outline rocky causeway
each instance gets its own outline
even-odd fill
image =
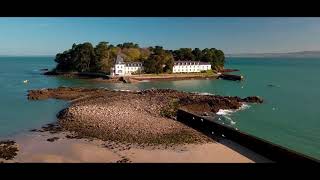
[[[181,108],[200,115],[209,114],[213,115],[221,109],[238,109],[244,103],[263,103],[262,99],[255,96],[245,98],[213,95],[202,95],[168,89],[152,89],[140,91],[118,91],[103,89],[71,88],[66,87],[61,87],[53,89],[30,90],[28,94],[28,99],[33,100],[47,99],[50,98],[61,99],[70,101],[70,106],[60,111],[57,116],[58,120],[57,122],[58,129],[73,132],[77,134],[77,136],[98,138],[104,140],[110,140],[119,142],[149,144],[172,144],[195,143],[201,143],[209,141],[208,137],[185,125],[175,120],[175,114],[178,108]],[[54,131],[57,127],[52,126]]]

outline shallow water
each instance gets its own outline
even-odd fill
[[[26,96],[27,90],[31,89],[64,86],[89,87],[103,87],[121,90],[121,89],[138,90],[150,88],[169,88],[186,91],[193,92],[246,97],[246,96],[257,95],[262,97],[266,102],[258,105],[250,105],[236,112],[221,111],[220,121],[246,132],[306,154],[320,159],[320,112],[318,109],[318,100],[320,100],[320,59],[284,58],[227,58],[227,68],[236,68],[241,70],[239,73],[245,77],[245,81],[239,82],[220,80],[193,80],[171,81],[146,82],[135,84],[125,84],[117,83],[113,84],[94,82],[90,82],[86,80],[72,79],[60,77],[50,77],[41,75],[39,69],[46,68],[53,68],[55,64],[52,57],[0,57],[0,79],[1,87],[0,91],[1,95],[0,108],[0,136],[4,138],[33,128],[37,128],[45,124],[55,120],[57,112],[66,106],[67,102],[55,100],[28,101]],[[28,83],[23,83],[24,80],[28,80]]]

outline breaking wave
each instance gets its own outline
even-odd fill
[[[205,92],[192,92],[198,95],[214,95],[216,94]]]
[[[226,124],[232,126],[236,124],[236,122],[231,118],[232,114],[238,111],[244,110],[249,108],[250,107],[249,105],[244,103],[240,108],[235,110],[225,109],[221,109],[215,114],[218,115],[217,118],[218,121],[222,122],[222,124]]]

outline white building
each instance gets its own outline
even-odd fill
[[[115,61],[115,63],[114,67],[111,68],[111,75],[113,76],[117,75],[118,76],[127,76],[132,74],[133,73],[137,73],[142,71],[143,70],[143,66],[142,62],[132,62],[128,63],[124,62],[122,57],[119,55],[118,55]]]
[[[127,76],[132,74],[133,73],[138,73],[143,71],[143,63],[141,62],[135,62],[125,63],[120,55],[118,55],[115,61],[115,65],[111,69],[111,75],[114,76]],[[174,64],[173,69],[173,73],[184,73],[199,72],[209,70],[211,70],[211,64],[207,62],[193,61],[175,61]]]
[[[175,61],[173,68],[173,73],[184,73],[195,72],[199,72],[209,70],[211,70],[211,64],[207,62],[193,61]]]

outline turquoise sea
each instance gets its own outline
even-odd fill
[[[136,84],[119,84],[95,83],[84,80],[63,78],[61,77],[49,77],[42,75],[40,69],[45,68],[52,68],[55,66],[54,57],[0,57],[0,131],[0,138],[8,138],[16,134],[27,131],[34,128],[38,128],[47,123],[55,121],[55,116],[59,110],[65,107],[67,103],[63,101],[54,100],[28,101],[26,95],[29,89],[64,86],[97,87],[104,87],[114,89],[124,89],[137,90],[151,88],[169,88],[191,92],[208,93],[223,95],[238,96],[244,97],[254,95],[260,96],[266,101],[262,104],[256,105],[250,105],[236,112],[221,111],[221,121],[243,131],[316,158],[320,160],[320,112],[319,108],[320,96],[320,59],[315,58],[311,59],[303,58],[227,58],[226,68],[234,68],[242,70],[238,73],[245,77],[245,81],[239,82],[220,80],[194,80],[151,82],[147,82]],[[28,80],[28,83],[23,83],[24,80]]]

